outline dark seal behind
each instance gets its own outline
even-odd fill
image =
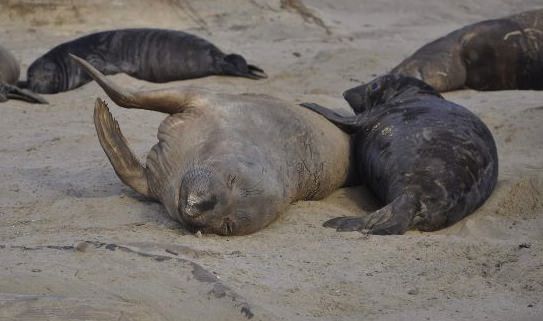
[[[392,70],[391,73],[401,74],[421,79],[440,92],[450,91],[467,87],[475,90],[543,89],[543,9],[538,9],[499,19],[483,21],[459,29],[422,47]]]
[[[345,91],[344,96],[355,112],[356,116],[343,116],[315,104],[302,104],[308,108],[319,113],[347,132],[353,134],[356,163],[362,179],[386,206],[364,217],[339,217],[326,222],[324,226],[333,227],[340,231],[366,230],[374,234],[401,234],[413,226],[423,231],[431,231],[451,225],[471,213],[486,201],[495,187],[498,173],[498,160],[496,146],[490,131],[478,117],[465,108],[444,99],[432,88],[418,79],[397,75],[387,75],[378,78],[367,84]]]
[[[260,68],[248,64],[243,57],[237,54],[226,54],[211,43],[199,37],[180,31],[160,29],[121,29],[95,33],[58,45],[32,63],[27,72],[27,81],[20,84],[40,93],[56,93],[73,89],[93,80],[68,55],[72,54],[81,57],[89,62],[103,74],[110,75],[122,72],[139,79],[160,83],[216,75],[227,75],[258,79],[267,77]]]

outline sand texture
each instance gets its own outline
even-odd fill
[[[477,92],[469,89],[445,94],[446,98],[472,109],[490,127],[498,145],[500,168],[498,187],[486,204],[475,213],[452,227],[433,233],[408,232],[405,236],[366,236],[357,232],[341,233],[320,226],[325,220],[341,215],[364,215],[380,206],[364,187],[343,188],[324,200],[295,203],[281,218],[257,234],[240,237],[203,236],[199,239],[171,220],[159,204],[145,201],[118,180],[98,142],[91,117],[95,99],[106,95],[94,82],[69,92],[45,96],[50,105],[34,105],[14,100],[0,104],[0,320],[123,320],[367,320],[372,321],[433,320],[543,321],[543,92],[527,91]],[[310,100],[348,112],[340,93],[387,71],[425,43],[466,24],[542,7],[542,0],[405,0],[401,1],[319,0],[241,0],[83,1],[77,0],[5,1],[0,1],[0,42],[20,59],[23,72],[37,58],[55,45],[90,32],[120,27],[159,27],[185,30],[208,39],[227,52],[237,52],[268,72],[269,79],[258,81],[229,77],[213,77],[158,85],[119,75],[110,78],[136,89],[164,88],[188,83],[227,93],[264,93],[297,103]],[[132,148],[143,158],[156,140],[157,127],[165,115],[146,111],[125,110],[109,104]]]

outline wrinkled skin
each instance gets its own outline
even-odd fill
[[[483,21],[459,29],[422,47],[392,70],[391,73],[414,77],[424,81],[441,92],[465,88],[480,90],[532,89],[539,90],[543,89],[543,9],[526,12],[500,19]]]
[[[0,46],[0,102],[4,102],[10,99],[17,99],[35,103],[47,103],[43,98],[27,90],[19,88],[15,85],[20,75],[20,70],[18,62],[12,54],[6,49]]]
[[[320,114],[353,136],[355,152],[355,161],[362,179],[386,206],[366,217],[341,217],[330,220],[324,225],[342,231],[364,230],[374,234],[401,234],[413,227],[423,231],[432,231],[451,225],[474,211],[489,197],[496,184],[498,172],[498,161],[495,143],[490,131],[478,117],[465,108],[445,100],[432,88],[418,79],[397,75],[387,75],[378,78],[367,84],[345,91],[344,96],[355,112],[356,116],[342,116],[322,106],[307,103],[302,105]]]
[[[84,58],[103,74],[110,75],[122,72],[139,79],[160,83],[164,82],[202,77],[212,75],[226,75],[244,77],[255,79],[266,78],[265,73],[258,67],[247,64],[242,56],[235,54],[226,55],[219,49],[208,41],[193,35],[179,31],[159,29],[122,29],[95,33],[58,45],[32,63],[28,69],[26,82],[20,84],[38,93],[56,93],[70,90],[86,84],[92,80],[68,55],[73,54]]]
[[[139,193],[162,203],[172,217],[193,230],[224,235],[243,235],[258,231],[276,219],[293,201],[321,199],[348,182],[352,178],[350,137],[318,115],[271,97],[259,95],[236,95],[212,93],[201,89],[183,88],[142,92],[133,92],[122,88],[111,82],[85,61],[75,57],[76,61],[99,83],[111,99],[123,107],[153,110],[169,114],[158,129],[158,142],[149,152],[145,166],[141,165],[129,148],[116,122],[103,101],[97,100],[94,118],[99,140],[120,179]]]

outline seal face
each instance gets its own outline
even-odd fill
[[[27,90],[19,88],[15,85],[20,76],[20,68],[18,63],[14,56],[6,49],[0,45],[0,102],[4,102],[10,99],[17,99],[35,103],[48,103],[43,98]]]
[[[227,235],[249,234],[261,229],[277,218],[291,203],[299,200],[320,199],[346,183],[352,172],[350,159],[351,149],[349,136],[318,115],[271,97],[258,95],[235,95],[212,93],[201,89],[183,88],[141,92],[133,92],[117,86],[84,60],[72,56],[79,63],[118,105],[128,108],[148,109],[169,114],[159,127],[158,142],[147,155],[146,165],[142,166],[131,150],[104,102],[98,99],[95,109],[94,121],[100,143],[121,180],[139,193],[162,203],[172,218],[197,231]]]
[[[80,86],[92,80],[68,55],[73,54],[84,58],[103,74],[110,75],[122,72],[136,78],[158,83],[216,75],[228,75],[255,79],[266,78],[266,74],[258,67],[248,64],[242,56],[237,54],[226,54],[211,43],[194,35],[179,31],[160,29],[121,29],[95,33],[58,45],[32,63],[28,69],[26,87],[40,93],[55,93],[70,90]]]
[[[499,19],[483,21],[459,29],[422,47],[392,70],[391,73],[400,74],[417,78],[422,80],[441,92],[459,89],[466,87],[478,90],[534,89],[539,90],[543,89],[543,8]]]
[[[353,136],[356,162],[361,177],[386,206],[366,217],[343,217],[330,220],[324,225],[342,231],[367,230],[374,234],[402,234],[412,226],[424,231],[432,231],[454,223],[473,212],[489,197],[496,184],[498,172],[498,161],[495,143],[490,131],[478,117],[465,108],[443,99],[434,89],[418,79],[399,75],[384,75],[367,84],[345,91],[344,96],[355,112],[356,116],[342,116],[324,107],[307,103],[302,105],[320,114]]]

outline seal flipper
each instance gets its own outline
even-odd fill
[[[75,60],[103,89],[110,98],[121,107],[150,110],[171,114],[183,112],[188,107],[194,107],[198,98],[200,93],[193,90],[184,90],[172,89],[138,92],[134,92],[118,85],[108,79],[99,71],[85,60],[69,53],[71,58]]]
[[[124,183],[143,196],[150,198],[155,199],[149,189],[147,180],[146,169],[139,161],[130,149],[127,142],[122,133],[117,122],[111,114],[105,102],[98,98],[96,101],[94,112],[94,123],[101,146],[109,159],[117,175]]]
[[[14,99],[26,101],[32,103],[45,104],[49,104],[45,99],[29,90],[19,88],[16,86],[8,84],[0,83],[0,97],[1,95],[0,101],[4,101],[8,99]]]
[[[361,117],[357,115],[351,116],[343,116],[337,113],[332,110],[314,103],[301,103],[300,106],[304,107],[313,111],[321,115],[338,127],[344,131],[350,134],[354,133],[359,129],[360,125]]]
[[[412,222],[418,209],[416,199],[411,195],[404,193],[393,200],[390,204],[370,214],[366,217],[339,217],[326,221],[322,226],[333,228],[340,232],[349,231],[362,231],[367,230],[370,234],[381,235],[403,234],[412,226]]]
[[[249,71],[248,73],[250,74],[246,77],[248,77],[252,79],[263,79],[268,78],[267,74],[260,68],[254,65],[250,65],[249,63],[248,67]]]

